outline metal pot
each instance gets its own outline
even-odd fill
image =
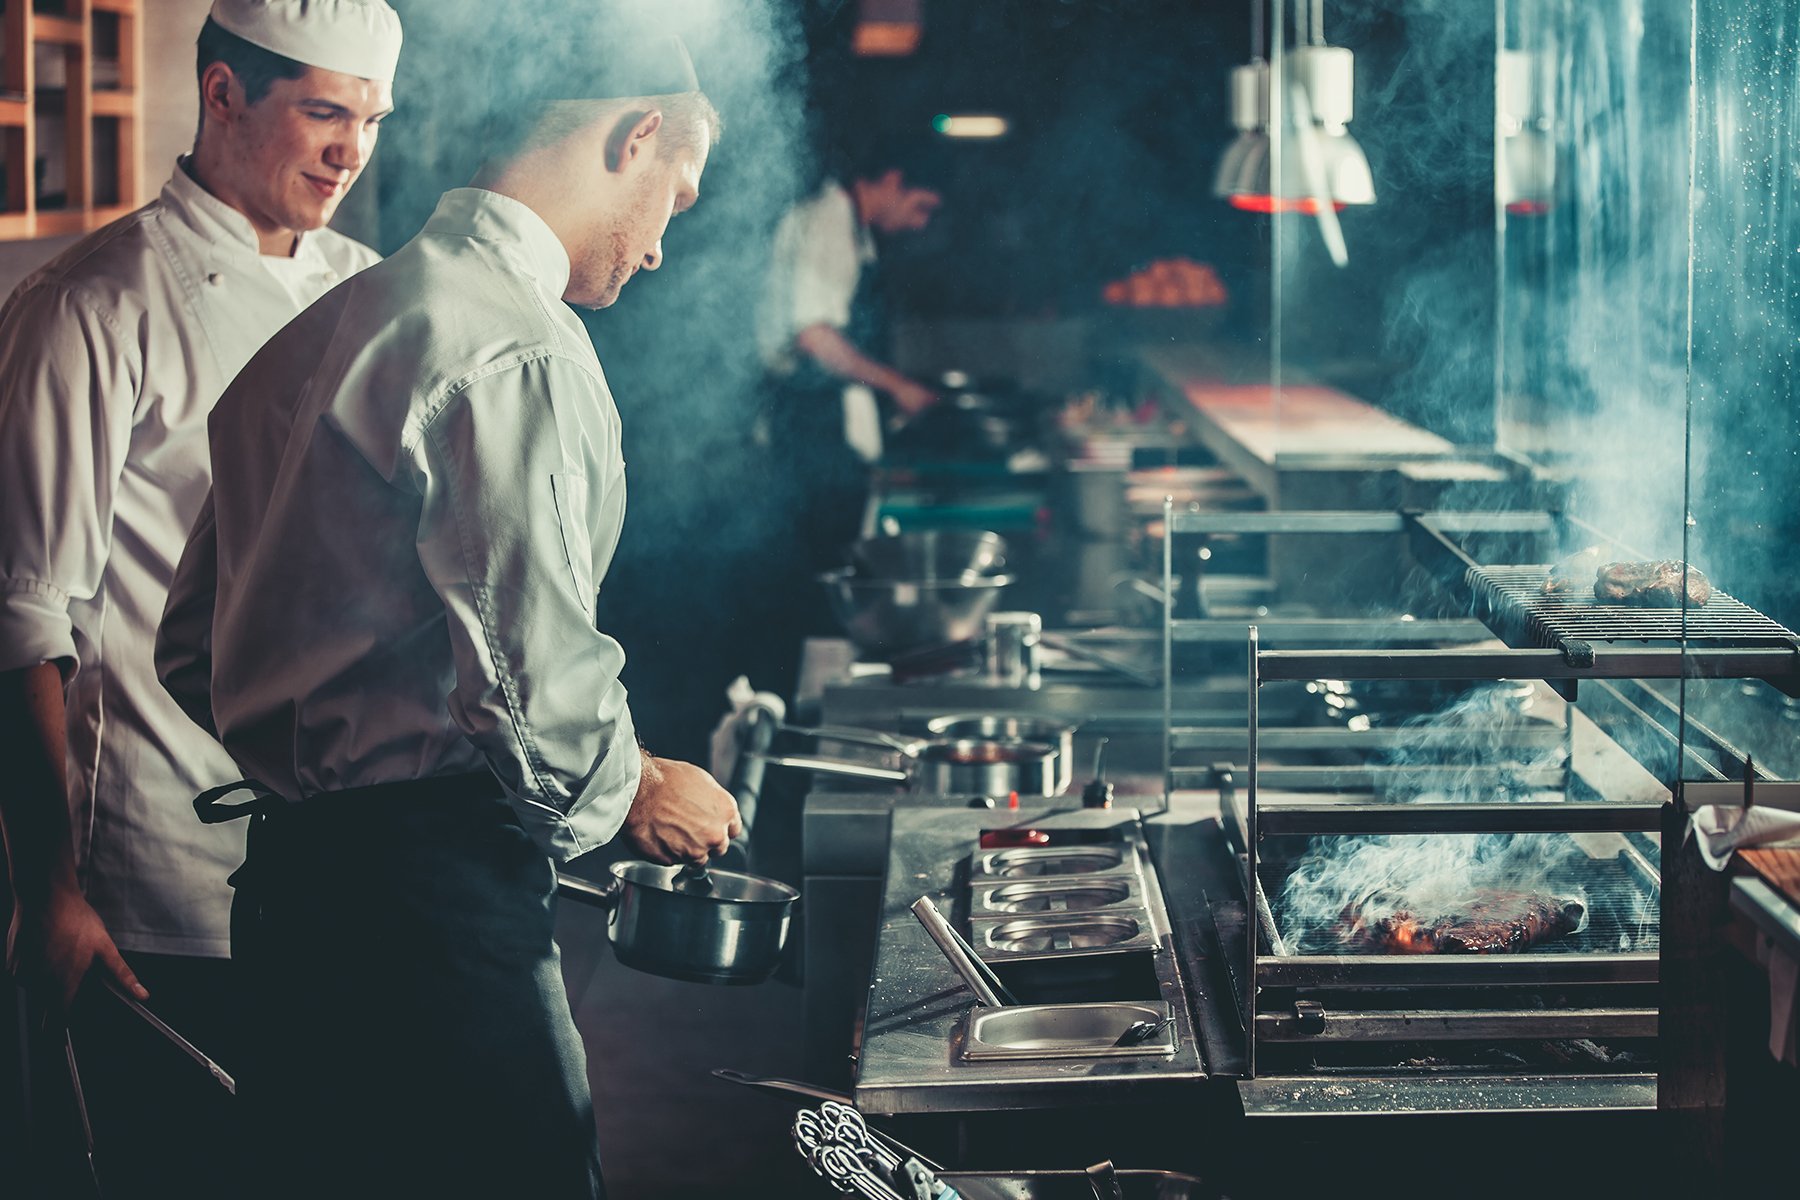
[[[822,737],[877,745],[900,754],[904,767],[896,769],[812,756],[766,755],[763,760],[772,764],[842,777],[901,784],[914,794],[1001,797],[1017,791],[1021,796],[1056,796],[1058,751],[1054,745],[1028,741],[972,738],[952,738],[912,741],[883,734],[862,734],[846,730],[818,730]]]
[[[930,718],[925,727],[934,737],[952,739],[979,739],[1046,744],[1053,747],[1056,753],[1052,796],[1064,794],[1072,784],[1074,738],[1076,726],[1034,716],[1002,714],[955,714]]]
[[[610,864],[610,879],[601,886],[563,873],[557,876],[561,896],[608,910],[608,940],[619,962],[646,973],[687,981],[726,984],[754,984],[770,978],[778,967],[789,931],[792,908],[800,892],[780,882],[745,873],[629,860]]]

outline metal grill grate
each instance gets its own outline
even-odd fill
[[[1549,566],[1475,566],[1467,572],[1467,583],[1486,612],[1483,619],[1505,640],[1514,645],[1524,643],[1550,649],[1566,649],[1569,642],[1633,642],[1678,644],[1683,640],[1726,646],[1795,646],[1797,634],[1716,588],[1706,606],[1687,609],[1599,603],[1589,591],[1548,596],[1542,590]]]

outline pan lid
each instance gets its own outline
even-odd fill
[[[636,859],[611,863],[610,871],[622,881],[638,886],[695,898],[734,903],[788,904],[800,898],[797,890],[781,882],[752,874],[709,868],[702,877],[684,876],[685,867],[681,865],[662,865]]]

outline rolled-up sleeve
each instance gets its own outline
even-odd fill
[[[178,564],[155,641],[155,666],[160,682],[186,714],[210,735],[218,738],[211,702],[212,626],[217,590],[217,531],[213,495],[209,490]]]
[[[46,283],[16,291],[0,314],[0,615],[0,671],[57,661],[69,675],[78,665],[78,649],[69,613],[70,601],[95,596],[110,548],[114,500],[130,442],[139,377],[137,348],[118,333],[100,310],[64,287]]]
[[[579,364],[552,356],[501,366],[460,384],[432,414],[413,444],[411,460],[422,498],[417,544],[422,566],[445,607],[456,675],[449,716],[485,757],[526,827],[552,857],[564,861],[610,840],[620,828],[637,790],[642,764],[621,675],[625,655],[617,642],[594,628],[595,592],[616,544],[624,497],[617,416],[601,382]]]

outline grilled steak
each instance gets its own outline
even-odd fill
[[[1422,920],[1403,910],[1369,922],[1346,912],[1339,936],[1344,948],[1356,953],[1396,954],[1413,953],[1481,954],[1515,952],[1579,930],[1585,925],[1585,902],[1538,892],[1479,892],[1456,912]]]
[[[1595,577],[1594,588],[1596,600],[1605,603],[1622,603],[1656,607],[1679,607],[1683,605],[1683,589],[1685,580],[1686,606],[1695,608],[1703,606],[1710,600],[1713,590],[1711,584],[1699,570],[1691,567],[1684,572],[1684,564],[1673,559],[1645,562],[1612,562],[1599,567]]]

